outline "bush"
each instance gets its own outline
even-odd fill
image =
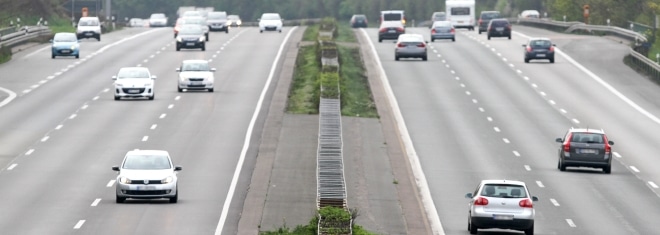
[[[8,61],[11,60],[12,56],[12,53],[10,48],[8,47],[4,47],[0,46],[0,64]]]

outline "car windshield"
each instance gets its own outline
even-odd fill
[[[180,29],[179,34],[182,35],[199,35],[203,34],[203,31],[201,27],[184,27]]]
[[[500,17],[499,13],[493,12],[489,13],[483,13],[482,15],[482,19],[489,19],[498,18]]]
[[[451,22],[447,21],[437,21],[435,22],[434,23],[434,27],[450,27],[452,26]]]
[[[81,26],[98,26],[99,24],[99,22],[95,20],[89,19],[87,20],[81,20],[78,25]]]
[[[571,140],[571,142],[582,143],[603,143],[604,141],[603,135],[598,133],[573,133]]]
[[[200,12],[194,11],[186,11],[183,15],[183,17],[189,17],[191,16],[202,17],[202,14]]]
[[[525,188],[521,185],[499,184],[485,184],[481,192],[481,196],[493,197],[506,198],[526,198],[527,196]]]
[[[397,21],[402,19],[402,15],[399,13],[387,13],[383,14],[383,20],[386,21]]]
[[[53,41],[58,42],[73,42],[77,41],[77,38],[75,34],[71,33],[57,33],[54,37]]]
[[[122,69],[118,72],[117,77],[117,79],[136,78],[146,79],[150,79],[150,76],[148,71],[144,69]]]
[[[189,63],[184,63],[181,70],[184,71],[209,71],[209,67],[208,63],[194,62],[187,62]]]
[[[240,18],[236,15],[230,15],[226,18],[233,20],[237,20]]]
[[[153,19],[162,19],[166,18],[164,14],[152,14],[150,18]]]
[[[508,24],[508,22],[507,21],[499,20],[493,20],[492,22],[491,20],[492,26],[499,27],[507,26]]]
[[[208,13],[207,18],[210,19],[227,19],[226,14],[221,13],[217,12],[210,12],[212,13]]]
[[[280,19],[279,15],[273,14],[264,14],[262,18],[260,19],[263,20],[280,20]]]
[[[147,170],[156,170],[171,169],[170,160],[169,162],[168,156],[164,155],[127,155],[122,168],[124,169]]]
[[[205,24],[204,20],[201,18],[188,18],[183,20],[183,24]]]

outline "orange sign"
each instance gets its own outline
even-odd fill
[[[88,9],[87,7],[83,7],[82,10],[82,17],[87,17],[88,15]]]

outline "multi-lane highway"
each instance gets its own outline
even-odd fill
[[[281,65],[280,48],[294,29],[286,27],[282,33],[259,33],[257,28],[232,29],[229,34],[212,32],[206,51],[190,50],[175,51],[171,28],[132,28],[104,35],[103,41],[82,40],[80,59],[66,58],[51,59],[48,45],[36,46],[15,55],[13,60],[0,66],[0,100],[0,133],[0,209],[0,232],[9,234],[212,234],[221,226],[227,234],[236,230],[244,196],[253,167],[259,138],[263,119],[259,114],[268,103],[276,75]],[[515,25],[513,39],[497,38],[489,40],[473,31],[457,31],[456,42],[442,41],[430,42],[429,61],[411,60],[394,61],[394,45],[389,40],[378,44],[376,29],[355,30],[359,37],[368,37],[382,66],[404,122],[412,143],[407,150],[409,156],[419,160],[432,204],[427,202],[439,219],[430,223],[440,232],[448,234],[467,234],[467,193],[473,191],[480,179],[498,178],[523,180],[540,200],[536,205],[536,233],[541,234],[655,234],[660,228],[654,221],[660,217],[660,173],[655,165],[660,135],[660,87],[626,67],[621,60],[629,47],[607,38],[567,35]],[[114,181],[116,174],[110,167],[119,164],[126,152],[132,149],[167,149],[176,165],[181,165],[179,202],[137,200],[118,205],[114,200]],[[558,144],[553,141],[571,127],[603,128],[614,142],[615,159],[611,175],[588,169],[571,169],[562,173],[556,168]],[[121,67],[145,66],[156,76],[155,100],[113,100],[111,76]],[[183,59],[208,59],[217,70],[215,92],[177,93],[175,69]],[[550,37],[559,48],[554,65],[541,61],[524,64],[522,46],[530,36]],[[407,28],[408,33],[429,35],[428,28]],[[237,165],[242,170],[234,183]]]

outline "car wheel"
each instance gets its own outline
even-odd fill
[[[607,165],[609,166],[603,168],[603,172],[607,174],[610,174],[611,172],[611,165]]]
[[[399,56],[395,56],[395,60],[398,61],[400,60]]]
[[[532,224],[533,225],[529,228],[524,230],[525,235],[533,235],[534,233],[534,225]]]
[[[214,88],[211,88],[207,90],[210,92],[214,92]]]
[[[561,171],[565,171],[566,169],[566,165],[561,162],[563,161],[559,160],[558,165],[559,170]]]
[[[181,87],[177,86],[177,91],[179,92],[183,92],[183,89]]]
[[[126,198],[122,197],[121,197],[117,195],[116,198],[116,203],[121,203],[125,202]]]
[[[51,57],[53,59],[57,56],[54,54],[52,54]]]
[[[78,59],[79,59],[79,54],[75,55],[75,58]]]
[[[97,41],[101,41],[101,36],[100,35],[96,37]]]
[[[209,37],[208,34],[205,34],[205,41],[209,41]]]
[[[228,29],[225,30],[226,34],[228,34]]]
[[[263,30],[260,30],[260,33],[263,33]]]
[[[452,42],[455,42],[455,38],[452,38]]]
[[[486,38],[489,40],[492,38],[489,36]]]
[[[169,202],[172,203],[177,203],[178,199],[178,188],[177,191],[174,197],[170,198],[169,197]]]
[[[435,39],[431,38],[431,42],[434,42],[434,40]]]
[[[527,58],[525,58],[524,61],[525,63],[529,63],[530,60]]]
[[[381,42],[382,42],[382,38],[379,37],[378,41]]]
[[[114,100],[120,100],[120,96],[114,96]]]
[[[478,30],[478,34],[481,34],[483,32],[480,30]]]
[[[511,40],[511,35],[510,36],[509,34],[508,39]]]
[[[469,221],[468,223],[469,231],[470,234],[477,234],[478,232],[478,228]]]
[[[551,58],[549,59],[550,63],[554,63],[554,58]]]
[[[423,61],[427,61],[428,60],[427,56],[423,56],[422,59]]]
[[[205,46],[202,46],[201,49],[203,51],[205,51]]]

